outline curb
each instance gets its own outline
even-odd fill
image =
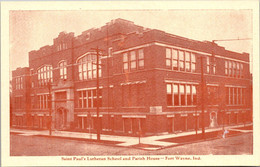
[[[104,145],[109,146],[120,147],[124,147],[125,149],[125,146],[116,145],[122,143],[124,142],[117,142],[117,144],[110,143],[106,143],[103,141],[113,142],[115,141],[107,140],[102,140],[99,142],[98,142],[94,139],[89,139],[79,138],[71,137],[57,136],[53,136],[38,134],[34,135],[31,136],[41,137],[50,138],[64,139],[75,140],[80,141],[84,141],[91,144]],[[13,132],[9,132],[16,135],[24,134],[25,133]]]

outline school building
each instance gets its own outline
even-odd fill
[[[136,135],[139,131],[143,134],[149,134],[172,133],[200,129],[202,125],[202,107],[204,107],[204,127],[215,127],[224,125],[241,124],[252,122],[252,77],[249,70],[249,54],[229,51],[213,42],[205,41],[198,41],[174,35],[160,30],[145,28],[123,19],[116,19],[99,28],[90,29],[77,36],[73,33],[60,32],[57,38],[53,39],[53,44],[44,46],[39,49],[29,52],[29,67],[18,68],[12,72],[12,127],[47,129],[52,125],[52,129],[82,131],[95,133],[97,126],[97,104],[99,107],[102,133],[116,133]],[[101,61],[97,62],[97,52],[92,48],[97,48],[101,50],[98,54]],[[99,77],[99,92],[97,95],[97,77]]]

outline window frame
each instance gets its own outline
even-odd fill
[[[196,54],[193,52],[185,50],[178,49],[172,48],[167,48],[167,46],[165,52],[165,57],[166,63],[165,65],[167,69],[170,69],[176,71],[180,71],[189,72],[193,73],[196,72]],[[187,68],[188,67],[190,68]]]
[[[138,69],[144,69],[144,53],[144,49],[139,49],[138,52]],[[141,63],[140,62],[143,62],[141,66]],[[142,55],[142,57],[139,56]]]
[[[52,65],[46,65],[48,64],[44,65],[37,69],[38,80],[39,86],[43,86],[47,84],[49,82],[51,82],[52,84],[53,80],[53,70]]]
[[[82,56],[77,60],[78,70],[78,80],[80,81],[96,79],[97,77],[97,70],[96,57],[97,56],[92,53],[89,53]],[[99,65],[99,78],[102,77],[102,66]],[[100,59],[99,63],[100,65],[102,61]]]
[[[145,63],[145,59],[144,50],[142,47],[141,49],[137,49],[126,52],[125,51],[122,55],[122,60],[123,64],[122,66],[123,72],[128,72],[138,70],[140,69],[144,69]]]
[[[68,75],[67,74],[67,62],[64,60],[63,60],[58,63],[58,64],[60,71],[59,70],[60,74],[60,79],[65,80],[66,80]]]
[[[179,57],[179,71],[185,71],[185,51],[183,50],[179,50],[179,53],[178,53]],[[181,55],[183,56],[182,59],[180,59],[181,57]],[[183,67],[181,67],[181,64],[183,64]],[[184,54],[180,54],[181,53],[182,53]]]
[[[167,107],[174,107],[191,106],[196,106],[197,104],[197,84],[185,83],[166,83],[166,103]],[[181,86],[183,86],[183,95],[181,92]],[[170,93],[168,90],[169,86],[171,87],[170,89]],[[187,92],[189,86],[189,95]],[[188,104],[188,98],[190,99]],[[171,98],[171,99],[168,98],[172,97]],[[188,97],[189,96],[191,97]],[[170,102],[172,103],[169,103]],[[170,104],[172,105],[169,105]]]
[[[187,72],[191,72],[191,52],[185,51],[185,71]],[[188,64],[189,70],[187,67]]]
[[[206,73],[209,74],[210,74],[210,57],[208,56],[206,56]]]
[[[87,109],[91,108],[95,108],[98,106],[94,106],[97,104],[97,93],[93,93],[97,91],[97,89],[89,89],[87,90],[83,90],[77,91],[78,93],[78,108],[85,108]],[[99,95],[100,93],[99,98],[99,106],[102,107],[102,88],[99,89]]]

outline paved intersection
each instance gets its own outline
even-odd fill
[[[192,131],[188,132],[184,132],[176,134],[169,134],[153,136],[143,137],[140,138],[140,142],[143,146],[140,148],[147,150],[155,150],[167,147],[175,146],[183,144],[178,142],[174,143],[174,142],[163,141],[161,140],[168,139],[172,139],[182,137],[195,135],[196,133],[195,131]],[[139,138],[137,137],[121,136],[109,135],[101,134],[101,140],[104,141],[114,141],[119,143],[114,144],[117,146],[129,147],[136,146],[139,144]],[[52,134],[53,137],[60,137],[78,139],[95,140],[96,138],[96,134],[84,133],[80,132],[58,131],[53,131]],[[11,129],[11,132],[18,133],[19,135],[28,136],[34,136],[39,135],[49,137],[49,132],[48,130],[40,131],[33,130],[15,129]],[[247,130],[239,129],[237,128],[242,128],[245,126],[243,125],[238,125],[234,126],[224,127],[230,131],[235,131],[239,132],[244,133],[252,132],[252,130]],[[207,133],[211,132],[220,131],[222,130],[222,126],[218,128],[206,129],[205,132]],[[200,130],[199,133],[201,133]]]

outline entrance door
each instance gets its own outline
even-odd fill
[[[66,128],[67,120],[67,109],[66,109],[62,107],[58,109],[57,108],[56,121],[56,128],[59,129],[64,129]]]
[[[210,127],[216,127],[217,125],[217,116],[216,112],[211,112],[210,115]]]
[[[174,131],[174,118],[168,118],[168,131],[169,133],[173,133]]]
[[[130,118],[131,119],[127,118],[126,118],[124,119],[123,120],[123,131],[126,133],[132,133],[133,129],[132,123],[132,119]]]

